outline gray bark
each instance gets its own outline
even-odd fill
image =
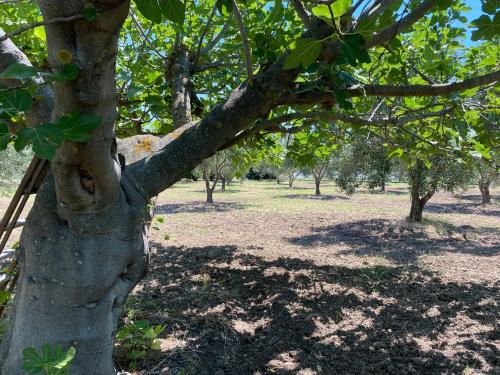
[[[175,54],[176,61],[174,67],[173,92],[173,112],[172,112],[174,128],[178,128],[192,121],[192,116],[190,92],[189,88],[190,82],[190,67],[189,52],[185,45],[180,44],[176,49]]]
[[[47,343],[53,345],[60,344],[66,348],[73,345],[77,352],[71,368],[71,375],[109,375],[114,373],[112,358],[117,321],[124,301],[129,292],[145,273],[148,257],[147,241],[142,225],[147,201],[130,178],[126,174],[122,180],[122,188],[118,199],[113,206],[97,214],[73,215],[66,224],[57,213],[57,200],[53,179],[49,177],[38,194],[22,234],[21,243],[21,271],[14,306],[14,317],[8,333],[4,339],[4,352],[7,356],[0,373],[7,375],[24,375],[22,368],[22,350],[28,347],[40,348]]]
[[[40,190],[22,233],[20,247],[22,256],[19,281],[13,307],[13,317],[2,344],[2,356],[1,374],[6,375],[25,375],[22,365],[22,350],[28,347],[40,348],[45,344],[76,347],[76,355],[71,368],[71,375],[110,375],[114,373],[112,358],[115,332],[122,304],[129,292],[145,273],[148,250],[144,227],[148,197],[128,172],[122,173],[122,168],[117,160],[114,130],[117,103],[114,75],[118,36],[121,25],[128,12],[128,2],[116,1],[103,1],[96,5],[103,16],[92,22],[81,20],[68,23],[55,23],[46,27],[50,62],[55,71],[62,67],[57,58],[58,51],[65,50],[72,53],[74,63],[79,67],[79,78],[75,81],[55,84],[53,119],[75,110],[100,116],[103,122],[86,143],[65,143],[57,152],[51,166],[51,174]],[[75,0],[62,3],[51,0],[39,1],[45,19],[74,14],[83,11],[83,3]]]

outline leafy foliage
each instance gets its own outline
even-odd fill
[[[179,0],[134,0],[138,9],[142,14],[145,17],[152,22],[159,23],[166,19],[178,24],[179,25],[183,24],[185,16],[185,6],[183,2]]]
[[[57,148],[65,141],[69,141],[82,142],[88,140],[92,131],[99,126],[101,119],[97,116],[86,114],[79,115],[77,111],[66,116],[62,116],[53,123],[43,124],[33,128],[24,128],[20,130],[14,135],[9,134],[6,125],[0,125],[0,135],[1,139],[7,140],[3,148],[7,146],[8,140],[13,139],[16,151],[20,151],[31,145],[34,153],[39,157],[43,159],[51,160],[53,157]]]
[[[160,350],[159,342],[156,340],[158,336],[165,328],[165,327],[161,325],[151,326],[149,320],[141,320],[137,321],[132,321],[123,325],[117,332],[116,338],[119,343],[126,351],[126,355],[130,362],[130,368],[137,368],[137,361],[144,358],[146,356],[147,350]]]
[[[56,345],[53,349],[48,343],[42,346],[40,354],[34,347],[27,348],[23,350],[23,369],[30,374],[38,374],[42,373],[45,375],[68,375],[70,374],[69,370],[73,359],[77,351],[72,347],[65,351],[64,351],[60,345]]]

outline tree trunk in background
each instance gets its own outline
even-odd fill
[[[192,116],[191,101],[189,87],[190,83],[189,60],[189,51],[186,46],[179,42],[179,43],[176,47],[175,56],[174,75],[172,87],[173,89],[173,104],[172,115],[174,128],[179,128],[183,125],[192,121]]]
[[[479,183],[479,188],[481,193],[482,203],[483,204],[490,204],[491,202],[491,197],[489,188],[490,186],[490,181],[488,180],[480,180]]]
[[[208,204],[212,204],[214,203],[213,198],[213,193],[211,189],[209,188],[207,191],[206,203]]]
[[[386,182],[385,180],[385,176],[384,176],[381,181],[380,191],[383,192],[385,192],[386,188],[385,186]]]
[[[424,196],[420,197],[421,189],[422,191],[421,184],[422,173],[424,166],[422,161],[418,160],[415,165],[411,173],[410,180],[411,207],[409,216],[408,217],[408,221],[413,222],[421,222],[423,218],[423,211],[427,203],[432,197],[435,193],[436,190],[431,190],[427,192]]]
[[[320,196],[321,194],[320,187],[321,179],[316,177],[315,180],[315,196]]]
[[[423,208],[420,204],[420,200],[414,200],[412,199],[411,209],[409,214],[408,221],[413,222],[421,222],[422,220]]]
[[[221,191],[224,192],[225,192],[226,188],[226,179],[225,177],[221,177]]]
[[[206,203],[208,204],[212,204],[213,202],[213,193],[212,189],[210,185],[210,180],[208,174],[204,173],[203,178],[205,182],[206,196]]]

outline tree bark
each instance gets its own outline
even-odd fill
[[[177,47],[175,53],[175,58],[173,86],[173,124],[176,129],[192,121],[192,113],[190,93],[189,87],[190,83],[190,73],[189,68],[190,64],[189,55],[189,51],[186,46],[180,43]]]
[[[408,219],[408,221],[413,222],[421,222],[422,220],[423,208],[420,204],[419,200],[412,200],[410,212]]]
[[[321,196],[320,186],[321,180],[321,179],[316,177],[315,180],[315,196]]]
[[[57,57],[60,51],[68,51],[78,68],[78,80],[56,83],[54,87],[54,111],[52,117],[57,118],[74,110],[99,116],[102,123],[93,133],[89,141],[82,143],[65,142],[57,152],[51,164],[51,172],[39,191],[21,236],[20,247],[21,256],[19,281],[13,305],[13,315],[3,341],[0,357],[2,375],[25,375],[22,365],[22,351],[29,346],[40,350],[43,344],[60,345],[66,349],[72,345],[77,351],[71,367],[71,375],[114,375],[112,356],[116,329],[122,305],[129,292],[143,276],[147,267],[148,249],[144,226],[148,197],[134,178],[117,160],[114,127],[117,116],[117,101],[115,77],[115,62],[120,28],[128,13],[129,3],[118,0],[96,2],[96,10],[103,15],[94,21],[81,20],[65,23],[54,23],[46,26],[50,63],[56,71],[62,69],[62,63]],[[76,0],[57,2],[53,0],[40,0],[39,4],[45,20],[83,12],[83,3]]]
[[[104,212],[92,215],[74,215],[68,222],[62,221],[57,212],[57,200],[53,179],[49,177],[37,196],[22,233],[20,250],[22,255],[19,281],[16,293],[12,322],[4,338],[2,354],[7,355],[2,367],[2,375],[24,375],[22,368],[22,351],[29,346],[39,349],[45,344],[55,345],[59,344],[66,348],[72,346],[77,350],[71,369],[71,375],[114,375],[112,356],[114,347],[114,338],[123,303],[129,292],[144,275],[148,261],[148,242],[142,225],[147,201],[130,178],[122,178],[122,190],[116,203]]]
[[[224,192],[225,192],[226,188],[226,179],[223,175],[223,177],[221,177],[221,191]]]

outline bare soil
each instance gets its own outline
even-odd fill
[[[229,185],[227,192],[214,194],[215,204],[205,205],[202,183],[177,184],[159,197],[157,215],[151,229],[151,270],[127,301],[126,319],[146,319],[166,327],[160,338],[161,351],[149,351],[137,370],[128,370],[136,375],[161,374],[183,375],[346,374],[500,374],[499,276],[500,272],[500,196],[495,195],[491,206],[481,206],[479,191],[472,190],[459,197],[441,193],[432,198],[424,214],[424,224],[408,224],[404,219],[409,211],[409,197],[405,185],[390,185],[384,194],[361,191],[350,197],[339,194],[330,183],[323,184],[323,197],[314,197],[314,184],[300,180],[293,189],[271,182],[246,182]],[[117,364],[127,370],[122,352],[117,348]]]
[[[459,198],[440,193],[429,203],[424,224],[410,225],[404,219],[409,209],[409,196],[404,185],[392,185],[384,195],[362,191],[351,197],[341,195],[329,184],[323,187],[323,197],[313,197],[313,184],[301,180],[293,190],[273,183],[246,182],[229,186],[229,192],[215,194],[215,205],[205,205],[202,184],[179,184],[160,196],[158,208],[159,220],[155,220],[152,230],[152,262],[150,274],[136,289],[128,305],[135,316],[167,327],[161,337],[161,352],[152,351],[134,374],[253,374],[500,374],[499,276],[500,252],[500,208],[498,203],[483,208],[478,192],[472,190]]]

